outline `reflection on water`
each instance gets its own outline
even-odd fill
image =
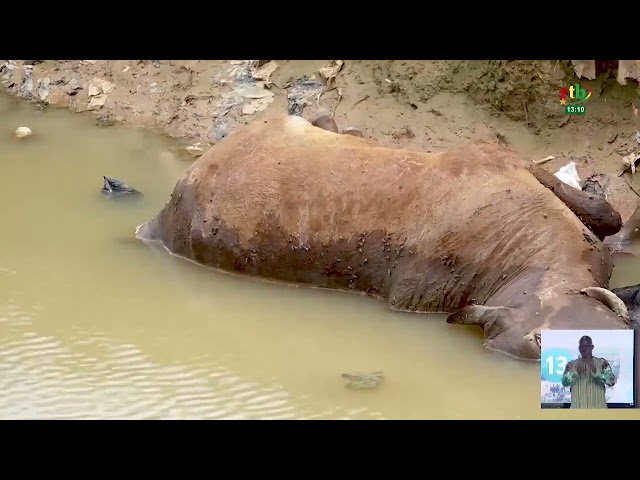
[[[271,284],[205,269],[133,240],[134,227],[152,217],[167,201],[176,180],[189,164],[170,155],[167,140],[126,127],[98,128],[91,119],[63,111],[36,112],[31,106],[0,97],[0,199],[4,234],[0,238],[0,418],[324,419],[461,418],[633,418],[633,412],[551,412],[539,410],[539,366],[514,361],[482,349],[479,330],[446,325],[442,316],[401,314],[388,311],[382,303],[350,294]],[[101,195],[102,175],[119,178],[145,195],[131,202],[111,201]],[[348,390],[340,373],[372,372],[383,369],[385,377],[375,390]],[[30,126],[35,136],[19,143],[11,137],[17,126]]]

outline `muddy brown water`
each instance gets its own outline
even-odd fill
[[[271,284],[206,269],[141,244],[134,237],[135,226],[152,218],[168,199],[176,180],[190,163],[170,155],[171,142],[148,132],[120,126],[99,128],[90,117],[57,110],[37,111],[32,106],[0,95],[0,197],[2,228],[0,239],[0,419],[30,418],[122,419],[422,419],[571,418],[635,418],[638,411],[576,412],[540,411],[539,365],[519,362],[483,349],[479,329],[446,325],[443,316],[393,313],[381,302],[351,294]],[[141,190],[145,195],[134,201],[111,201],[100,194],[103,175],[116,177]],[[385,378],[374,390],[347,389],[340,373],[384,371]],[[29,126],[35,135],[18,142],[11,133],[19,126]],[[640,276],[640,262],[624,277]]]

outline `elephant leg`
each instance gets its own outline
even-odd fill
[[[542,185],[549,189],[572,210],[575,215],[602,241],[606,237],[614,235],[622,229],[622,220],[620,215],[607,200],[600,196],[587,193],[565,184],[551,173],[536,165],[530,165],[529,170]],[[640,212],[637,219],[640,220]]]

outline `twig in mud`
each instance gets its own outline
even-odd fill
[[[539,160],[535,160],[531,163],[537,164],[538,165],[543,164],[556,158],[555,156],[548,156],[544,158]]]
[[[335,117],[335,115],[337,108],[341,101],[343,97],[342,89],[340,88],[338,88],[338,94],[339,96],[337,101],[335,105],[333,110],[332,117]]]
[[[366,96],[362,98],[355,102],[352,107],[352,110],[359,104],[363,102],[369,98],[369,95],[364,95]]]
[[[524,103],[524,107],[525,117],[526,125],[529,126],[529,116],[526,102],[522,102]]]

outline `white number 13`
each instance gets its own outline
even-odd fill
[[[549,356],[546,360],[548,367],[548,374],[551,375],[555,374],[562,375],[566,366],[568,362],[567,358],[563,356],[559,356],[554,358],[553,356]],[[554,372],[554,364],[557,364],[557,367]]]

